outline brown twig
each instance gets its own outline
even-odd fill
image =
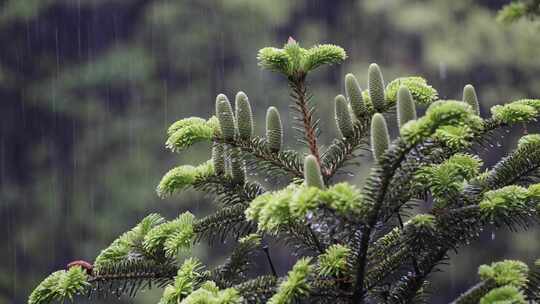
[[[317,141],[317,137],[313,115],[313,111],[308,107],[309,99],[305,82],[306,77],[305,73],[297,73],[299,74],[289,77],[290,85],[293,91],[291,96],[295,103],[297,109],[301,115],[301,120],[305,134],[304,135],[307,144],[311,154],[315,157],[320,165],[320,158]]]

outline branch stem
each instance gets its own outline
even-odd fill
[[[419,273],[419,269],[418,264],[416,259],[413,254],[411,257],[413,268],[415,275],[418,275]],[[399,209],[397,212],[397,217],[401,230],[405,229],[404,228],[404,225],[403,220],[400,213],[399,214]]]
[[[371,235],[372,231],[376,225],[379,218],[379,213],[387,193],[391,180],[407,154],[414,146],[407,145],[405,148],[400,151],[398,156],[389,164],[384,164],[379,172],[381,176],[376,178],[381,181],[374,202],[375,203],[367,224],[362,229],[362,234],[359,246],[360,250],[358,254],[358,258],[356,278],[356,282],[354,290],[354,298],[357,299],[359,304],[363,304],[364,300],[365,290],[364,286],[367,263],[367,253],[369,248],[369,244],[371,240]],[[397,141],[396,146],[401,145]],[[385,154],[389,152],[392,148],[390,148]]]
[[[315,245],[321,254],[322,252],[323,254],[324,250],[322,246],[321,246],[320,242],[315,233],[311,228],[311,227],[308,226],[308,229],[315,244]]]
[[[277,273],[271,258],[269,252],[269,246],[266,244],[262,247],[263,251],[264,251],[268,261],[269,265],[271,269],[272,275],[275,277],[277,277]]]
[[[258,137],[255,137],[249,141],[243,140],[225,140],[221,138],[215,138],[214,141],[219,143],[223,143],[235,148],[237,148],[245,155],[249,155],[253,158],[259,161],[262,161],[272,166],[272,168],[278,169],[294,177],[303,177],[302,166],[302,161],[296,152],[291,150],[276,152],[278,153],[269,153],[261,149],[261,143],[263,143],[262,139]],[[288,158],[291,158],[294,157],[295,161],[288,161]]]
[[[309,107],[309,98],[307,94],[307,88],[305,83],[306,75],[302,73],[298,75],[289,77],[290,85],[293,91],[291,96],[294,101],[297,108],[301,115],[301,119],[303,127],[305,133],[304,136],[309,149],[311,154],[315,156],[319,164],[321,164],[317,141],[317,134],[315,128],[315,124],[313,116],[313,111]]]

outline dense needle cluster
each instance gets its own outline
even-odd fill
[[[216,113],[208,119],[196,117],[180,119],[169,128],[166,146],[174,152],[181,152],[197,142],[208,142],[212,159],[198,165],[182,165],[167,172],[157,187],[159,197],[168,197],[190,188],[214,196],[216,213],[200,218],[186,211],[171,221],[153,213],[117,239],[97,256],[92,268],[76,266],[50,274],[30,295],[29,304],[39,304],[70,300],[79,295],[135,295],[139,289],[154,286],[165,288],[159,304],[316,303],[415,303],[428,300],[430,274],[444,262],[449,251],[456,250],[474,240],[485,227],[526,228],[540,219],[540,134],[524,135],[514,150],[491,168],[485,168],[476,151],[486,148],[498,130],[535,121],[540,114],[540,99],[524,99],[493,107],[489,118],[482,118],[476,92],[471,85],[465,86],[462,100],[439,100],[437,92],[421,77],[402,77],[385,84],[380,68],[375,64],[369,65],[367,90],[362,90],[355,76],[347,73],[344,81],[345,93],[335,97],[335,120],[340,136],[324,149],[319,144],[319,124],[306,80],[309,73],[323,65],[338,64],[347,58],[345,51],[336,45],[318,45],[305,50],[292,37],[283,48],[262,48],[257,56],[261,67],[285,75],[291,88],[291,111],[300,141],[307,149],[291,150],[283,145],[284,130],[279,110],[272,106],[266,111],[266,136],[257,136],[254,131],[252,109],[248,96],[241,91],[235,96],[234,108],[226,95],[219,94],[216,99]],[[479,267],[479,284],[462,294],[454,303],[525,303],[540,301],[540,260],[529,266],[519,261],[507,260]],[[208,268],[194,257],[182,260],[193,244],[203,240],[214,242],[233,240],[237,245],[223,265]],[[348,182],[335,182],[334,177],[341,173],[353,173],[362,151],[372,151],[373,165],[362,187]],[[275,269],[268,253],[278,240],[299,257],[292,270]],[[255,274],[251,268],[253,254],[266,253],[269,261],[268,274]],[[400,137],[391,140],[387,120],[396,114]],[[416,107],[426,107],[425,115],[417,117]],[[413,211],[419,205],[424,213]]]

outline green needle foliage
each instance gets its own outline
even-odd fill
[[[191,146],[197,142],[206,141],[210,142],[218,131],[217,127],[218,123],[215,117],[212,118],[207,121],[197,117],[193,117],[191,118],[183,119],[173,124],[168,130],[169,137],[166,142],[166,147],[175,152],[179,152]]]
[[[270,304],[291,304],[300,299],[304,298],[309,294],[310,286],[308,283],[308,277],[311,273],[313,269],[313,265],[310,265],[311,259],[309,258],[303,258],[294,265],[292,270],[288,273],[287,277],[283,280],[277,289],[277,291],[268,302]]]
[[[56,301],[63,301],[64,299],[71,300],[78,294],[84,293],[91,284],[87,282],[88,278],[85,270],[77,266],[78,267],[73,267],[68,270],[61,270],[53,273],[37,286],[30,296],[28,302],[29,304],[48,303],[53,303]]]
[[[220,290],[218,286],[212,281],[207,281],[201,285],[201,287],[190,294],[182,301],[176,303],[185,304],[203,304],[207,303],[216,304],[237,304],[241,303],[242,299],[236,290],[231,288]]]
[[[135,295],[141,289],[153,286],[165,289],[159,304],[316,303],[414,303],[427,298],[429,276],[446,261],[449,252],[457,252],[472,241],[487,227],[506,228],[514,231],[537,223],[540,217],[540,134],[529,134],[520,139],[516,148],[493,166],[485,168],[478,147],[497,136],[500,130],[536,120],[540,114],[540,99],[524,99],[492,107],[490,118],[479,117],[477,98],[471,85],[465,87],[463,101],[438,99],[437,91],[419,76],[394,79],[385,88],[380,68],[373,63],[368,70],[368,91],[362,91],[353,74],[345,75],[345,97],[338,94],[335,100],[335,123],[341,135],[325,148],[317,142],[318,120],[313,118],[315,105],[308,106],[310,94],[305,82],[310,72],[322,65],[337,64],[347,58],[342,48],[332,45],[319,45],[306,50],[291,38],[283,48],[264,48],[258,52],[259,66],[286,75],[291,88],[292,108],[300,133],[297,139],[307,146],[298,151],[283,146],[284,130],[277,108],[267,109],[265,137],[254,134],[252,110],[246,95],[240,91],[235,98],[235,113],[225,94],[217,95],[215,117],[208,119],[193,117],[180,120],[169,127],[167,144],[174,152],[182,152],[196,142],[208,142],[213,158],[200,165],[180,165],[164,175],[157,188],[159,197],[170,197],[189,189],[211,194],[216,212],[202,218],[185,211],[171,221],[153,213],[114,241],[98,255],[91,268],[86,263],[55,272],[38,285],[29,298],[29,304],[73,301],[77,295]],[[462,294],[454,303],[540,303],[540,261],[530,267],[521,262],[508,260],[479,267],[480,282]],[[184,259],[194,244],[205,240],[237,244],[224,263],[213,267],[205,266],[195,258]],[[376,160],[360,187],[342,178],[337,182],[333,179],[340,173],[354,174],[360,150],[369,151],[370,138],[372,155]],[[284,244],[298,260],[291,270],[275,269],[269,252],[276,243]],[[400,135],[391,142],[385,116],[396,111]],[[268,273],[252,268],[254,255],[264,253],[269,261]],[[416,117],[416,107],[426,107],[424,116]],[[422,214],[411,212],[417,204],[421,206]],[[268,188],[262,187],[258,178],[264,179]]]
[[[527,265],[519,261],[511,260],[500,261],[490,265],[483,265],[479,267],[479,276],[482,281],[463,294],[455,301],[456,304],[479,303],[483,304],[504,303],[508,303],[523,304],[527,303],[526,296],[524,291],[531,289],[527,285],[529,281],[531,274]],[[535,299],[534,293],[529,299]]]
[[[307,73],[325,64],[338,64],[344,61],[347,57],[346,52],[340,47],[332,44],[316,45],[309,49],[302,48],[291,36],[282,49],[271,47],[267,47],[260,50],[257,57],[261,67],[274,71],[280,72],[289,77],[295,75]]]
[[[513,286],[504,286],[492,290],[481,299],[480,304],[497,304],[501,303],[516,304],[526,304],[527,302],[522,292],[517,288]]]
[[[348,260],[351,254],[351,249],[343,245],[336,244],[327,248],[325,253],[319,256],[319,267],[318,269],[323,276],[334,276],[339,277],[343,275],[348,271],[350,271],[350,266]]]
[[[464,154],[455,154],[440,164],[427,165],[418,170],[415,179],[415,183],[417,188],[423,191],[429,190],[436,200],[436,204],[433,208],[443,208],[454,202],[466,185],[466,181],[478,176],[482,161],[475,156]]]
[[[498,105],[491,108],[492,118],[498,122],[510,124],[522,122],[524,123],[529,122],[535,120],[540,110],[540,102],[537,100],[530,100],[526,99],[524,100],[520,100],[503,105]]]
[[[434,101],[438,99],[438,94],[436,90],[428,84],[424,78],[417,76],[413,76],[411,77],[404,77],[398,78],[389,83],[386,88],[386,99],[388,103],[395,104],[397,100],[399,91],[401,87],[406,87],[411,94],[415,102],[422,105],[429,105]]]
[[[507,260],[505,261],[493,263],[492,265],[482,265],[479,269],[479,274],[482,280],[493,280],[498,286],[509,285],[513,285],[519,287],[524,286],[527,282],[528,278],[527,277],[529,270],[528,266],[520,261]]]
[[[199,261],[193,258],[186,259],[178,271],[173,283],[167,286],[164,290],[163,295],[159,303],[160,304],[175,304],[188,297],[201,282],[200,282],[204,277],[202,270],[204,267]]]
[[[164,175],[158,186],[156,191],[160,197],[168,197],[176,192],[181,191],[192,186],[195,182],[197,180],[214,174],[213,163],[215,162],[207,162],[198,166],[184,165],[174,168]]]

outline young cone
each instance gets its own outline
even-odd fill
[[[374,109],[378,112],[382,112],[385,107],[385,101],[384,82],[382,74],[378,65],[374,63],[369,66],[368,73],[368,90],[372,105]]]
[[[478,100],[476,92],[474,88],[471,84],[468,84],[464,87],[463,92],[463,102],[465,102],[472,106],[473,109],[478,116],[480,113],[480,109]]]
[[[230,161],[231,175],[233,183],[238,184],[244,184],[246,176],[245,163],[240,154],[239,148],[231,148],[230,153]]]
[[[254,128],[253,116],[251,107],[247,95],[241,91],[237,93],[235,100],[235,104],[236,116],[239,137],[244,140],[249,140],[253,136]]]
[[[304,177],[306,186],[311,187],[315,187],[321,189],[325,188],[321,172],[320,167],[315,156],[309,154],[304,161]]]
[[[352,137],[354,134],[353,126],[348,104],[344,96],[342,95],[337,95],[335,98],[335,117],[337,126],[343,137],[348,138]]]
[[[277,152],[281,150],[283,138],[283,129],[282,124],[278,110],[274,107],[269,107],[267,111],[266,118],[266,137],[269,150],[273,152]]]
[[[411,120],[416,120],[417,116],[416,117],[416,112],[415,103],[411,94],[408,88],[402,85],[399,89],[397,99],[397,109],[398,107],[397,116],[399,127],[401,127],[406,123]]]
[[[219,94],[216,98],[216,115],[219,121],[220,126],[222,135],[225,140],[234,140],[236,132],[236,128],[234,116],[231,105],[227,97],[223,94]]]
[[[350,73],[345,76],[345,88],[347,97],[351,105],[351,107],[356,118],[360,118],[367,113],[367,110],[363,99],[361,87],[360,87],[356,78],[353,74]]]
[[[371,123],[371,140],[372,152],[375,159],[378,160],[383,153],[387,150],[390,142],[390,138],[389,135],[386,121],[383,115],[379,113],[373,115]]]
[[[225,173],[225,165],[224,152],[224,148],[223,144],[215,143],[212,148],[212,160],[214,168],[214,171],[216,175],[221,175]]]

